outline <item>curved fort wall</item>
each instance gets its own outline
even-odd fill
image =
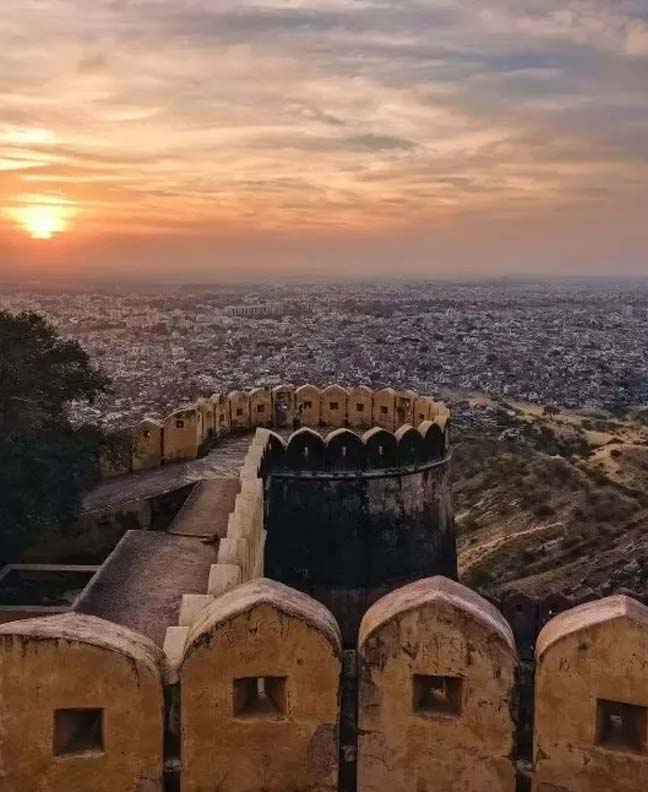
[[[445,405],[410,391],[399,391],[389,388],[373,391],[364,385],[349,390],[335,384],[322,389],[307,384],[296,388],[291,385],[280,385],[272,388],[256,388],[250,391],[239,390],[198,399],[195,403],[180,408],[161,420],[146,417],[131,433],[131,450],[124,462],[102,460],[102,474],[107,477],[158,467],[166,463],[194,459],[210,444],[232,431],[249,431],[259,427],[282,429],[292,428],[296,419],[301,426],[336,428],[349,427],[357,431],[365,431],[376,425],[392,432],[405,423],[416,427],[424,421],[449,414]]]
[[[369,605],[386,592],[408,582],[437,573],[456,578],[456,548],[449,480],[449,449],[446,445],[445,423],[423,422],[416,430],[407,425],[394,434],[378,427],[359,436],[347,429],[338,429],[324,438],[307,427],[292,434],[284,450],[278,443],[265,484],[265,574],[320,599],[331,609],[341,625],[345,646],[354,642],[360,620]]]
[[[578,606],[549,621],[536,640],[535,715],[522,712],[522,668],[511,628],[498,610],[477,594],[448,579],[433,576],[387,594],[364,615],[356,651],[342,651],[339,630],[332,615],[314,599],[266,578],[248,582],[214,598],[192,621],[165,660],[157,647],[133,632],[102,620],[74,613],[0,625],[0,700],[2,707],[0,787],[7,792],[46,789],[50,792],[200,790],[213,788],[229,792],[298,790],[379,792],[383,790],[441,792],[459,788],[471,792],[638,792],[648,784],[645,666],[648,659],[648,608],[633,599],[616,596]],[[518,737],[522,717],[535,732],[534,758],[525,756]]]
[[[523,594],[511,594],[496,606],[453,580],[451,513],[448,483],[449,442],[447,410],[419,396],[330,386],[313,409],[313,390],[309,409],[333,430],[324,437],[304,426],[285,440],[270,428],[257,428],[240,472],[233,504],[211,547],[205,582],[182,596],[160,648],[134,630],[79,612],[0,625],[0,789],[15,792],[47,788],[48,792],[200,790],[213,788],[229,792],[308,790],[312,792],[449,792],[635,792],[648,786],[648,700],[644,676],[648,660],[648,607],[622,595],[577,605],[559,593],[537,601]],[[145,421],[139,429],[151,467],[164,458],[164,424],[173,419],[174,454],[197,454],[206,437],[265,424],[289,427],[301,408],[295,388],[283,387],[203,400],[160,423]],[[209,482],[201,482],[195,500],[209,493]],[[140,593],[159,583],[142,579]],[[288,578],[291,588],[264,575]],[[388,427],[372,425],[377,414]]]

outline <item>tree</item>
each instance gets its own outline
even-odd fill
[[[68,531],[79,512],[83,493],[98,481],[98,452],[105,439],[103,431],[95,426],[73,427],[68,418],[68,403],[77,400],[92,401],[109,390],[109,379],[91,363],[89,356],[76,341],[62,339],[52,325],[42,316],[29,312],[14,315],[0,310],[0,560],[15,560],[25,548],[37,545],[47,531]]]

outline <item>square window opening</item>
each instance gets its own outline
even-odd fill
[[[642,706],[606,700],[597,700],[596,745],[612,750],[639,753],[644,753],[646,749],[646,719],[647,708]]]
[[[237,407],[236,412],[237,417],[239,417],[243,415],[243,410],[242,408],[238,408]]]
[[[358,413],[364,412],[365,405],[362,403],[357,403],[356,405],[356,409]]]
[[[380,408],[381,414],[385,415],[388,414],[388,407],[386,406],[381,406]]]
[[[428,675],[414,675],[412,687],[413,699],[413,711],[418,715],[427,716],[460,717],[462,708],[462,692],[463,680],[459,677]]]
[[[71,756],[104,752],[104,737],[103,733],[104,715],[104,709],[99,709],[85,708],[81,709],[59,709],[54,711],[54,755],[59,756]]]
[[[274,720],[285,719],[287,710],[286,693],[287,677],[247,677],[233,680],[233,712],[235,718],[260,718]]]
[[[258,413],[264,413],[265,411],[265,405],[261,404],[259,404],[258,406],[257,404],[256,411]]]
[[[184,420],[179,419],[177,420],[176,421],[176,428],[181,429],[185,428],[185,424]]]
[[[333,410],[337,410],[339,407],[339,403],[337,402],[331,402],[330,405],[330,409]]]

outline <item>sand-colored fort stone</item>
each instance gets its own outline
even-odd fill
[[[163,653],[148,640],[116,625],[91,617],[72,614],[11,623],[0,628],[0,704],[1,710],[0,747],[0,789],[7,792],[58,790],[112,792],[117,789],[138,792],[157,792],[163,789]]]
[[[359,715],[358,792],[378,792],[389,789],[441,792],[454,788],[468,792],[515,792],[515,773],[511,758],[514,744],[513,693],[517,660],[513,633],[502,615],[492,606],[466,588],[442,577],[415,582],[383,598],[366,613],[359,634]]]
[[[249,449],[237,476],[215,476],[184,487],[168,527],[127,531],[68,613],[0,625],[0,792],[444,792],[640,792],[648,787],[648,609],[640,602],[619,596],[580,605],[557,593],[538,602],[520,592],[491,603],[458,583],[450,477],[450,415],[445,406],[410,390],[285,385],[212,395],[159,421],[148,419],[133,431],[131,459],[111,486],[126,487],[164,466],[197,458],[230,433],[249,433]]]
[[[261,579],[235,588],[206,607],[187,637],[180,673],[182,722],[183,790],[197,792],[214,787],[225,792],[256,792],[261,788],[270,792],[289,789],[328,792],[337,789],[338,730],[341,669],[341,641],[337,625],[325,607],[277,582]]]

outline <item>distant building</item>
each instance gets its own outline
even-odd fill
[[[227,316],[236,317],[242,317],[253,318],[273,316],[279,316],[283,315],[283,307],[282,303],[276,302],[267,302],[269,303],[246,305],[235,305],[225,307],[224,312]]]

